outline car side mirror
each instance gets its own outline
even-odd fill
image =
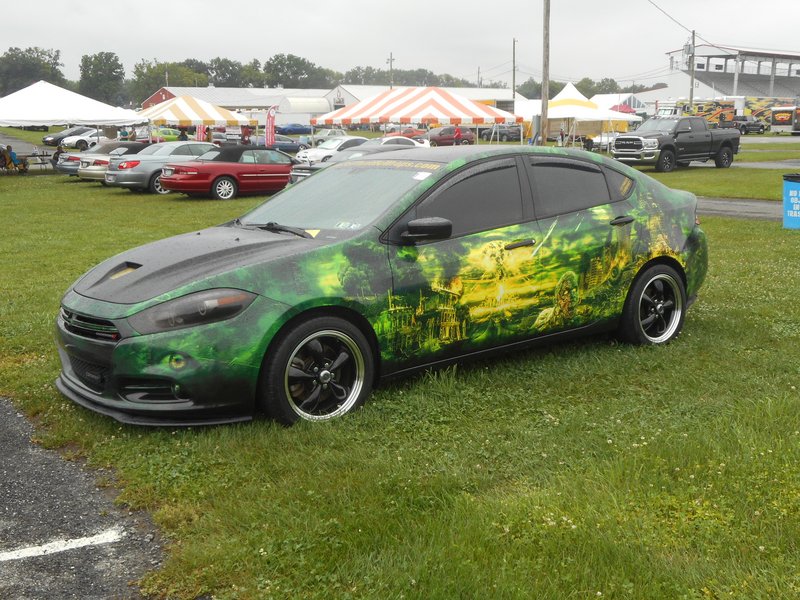
[[[407,230],[401,234],[401,240],[405,243],[412,244],[421,241],[440,240],[449,238],[452,233],[452,221],[439,217],[426,217],[412,220],[407,224]]]

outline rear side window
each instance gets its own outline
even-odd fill
[[[502,159],[481,164],[469,169],[463,176],[457,176],[417,206],[416,217],[442,217],[451,221],[453,225],[452,237],[501,227],[523,221],[523,207],[518,174],[515,159]]]
[[[190,145],[183,145],[174,149],[171,155],[178,156],[193,156],[194,154],[191,149]]]
[[[632,179],[612,169],[606,169],[605,172],[611,198],[611,202],[615,202],[627,199],[633,191],[634,183]]]
[[[588,163],[560,158],[534,159],[529,171],[534,198],[535,214],[539,219],[583,210],[610,202],[609,188],[606,183],[606,179],[599,167]]]

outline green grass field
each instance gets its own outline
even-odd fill
[[[263,420],[236,426],[166,430],[124,426],[80,408],[60,396],[52,385],[59,369],[52,328],[61,295],[80,274],[104,258],[138,244],[228,220],[260,201],[254,197],[225,202],[137,194],[57,176],[0,177],[0,291],[0,392],[37,422],[37,441],[115,473],[100,483],[120,488],[119,502],[151,512],[167,543],[167,561],[142,581],[144,591],[156,598],[396,598],[692,598],[776,599],[800,597],[800,366],[797,359],[800,328],[800,232],[783,230],[779,223],[703,218],[710,249],[709,277],[679,339],[664,348],[633,348],[605,337],[555,345],[402,380],[378,390],[361,412],[335,422],[283,428]],[[707,173],[722,187],[738,170],[688,169],[662,176],[669,183]]]

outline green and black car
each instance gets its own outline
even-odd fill
[[[706,239],[696,220],[696,198],[690,193],[672,190],[639,172],[595,154],[558,148],[492,147],[479,146],[412,150],[360,158],[333,165],[298,185],[290,187],[234,221],[155,242],[110,258],[83,275],[65,294],[57,321],[57,338],[63,369],[56,383],[63,394],[84,406],[124,422],[165,425],[228,422],[252,418],[259,410],[284,423],[335,418],[359,407],[379,380],[407,372],[580,333],[612,331],[633,344],[661,344],[676,338],[707,271]]]

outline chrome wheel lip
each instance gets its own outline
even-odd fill
[[[663,343],[671,339],[679,327],[683,311],[683,299],[679,285],[675,278],[665,273],[660,273],[652,276],[643,289],[638,301],[639,328],[646,339],[653,344]],[[661,293],[660,295],[669,297],[659,297],[654,309],[662,318],[666,311],[670,311],[665,319],[667,326],[664,332],[656,336],[650,335],[642,322],[645,316],[649,314],[650,307],[646,307],[644,298],[650,290],[655,290],[656,281],[664,284],[666,293]],[[673,301],[672,307],[667,308],[663,306],[665,301]],[[659,294],[650,292],[655,297]]]
[[[343,415],[350,411],[357,402],[364,385],[366,374],[365,362],[361,350],[355,340],[343,332],[332,329],[327,329],[312,333],[299,342],[292,351],[286,363],[283,376],[284,391],[290,407],[301,419],[312,421],[324,421],[333,419]],[[303,348],[313,340],[323,342],[326,338],[332,338],[338,343],[344,344],[350,353],[350,358],[354,363],[353,367],[354,371],[353,382],[346,382],[351,385],[348,395],[338,406],[335,410],[324,414],[318,414],[301,410],[302,399],[296,400],[291,393],[289,379],[289,373],[293,363]],[[321,373],[332,374],[324,369]]]

